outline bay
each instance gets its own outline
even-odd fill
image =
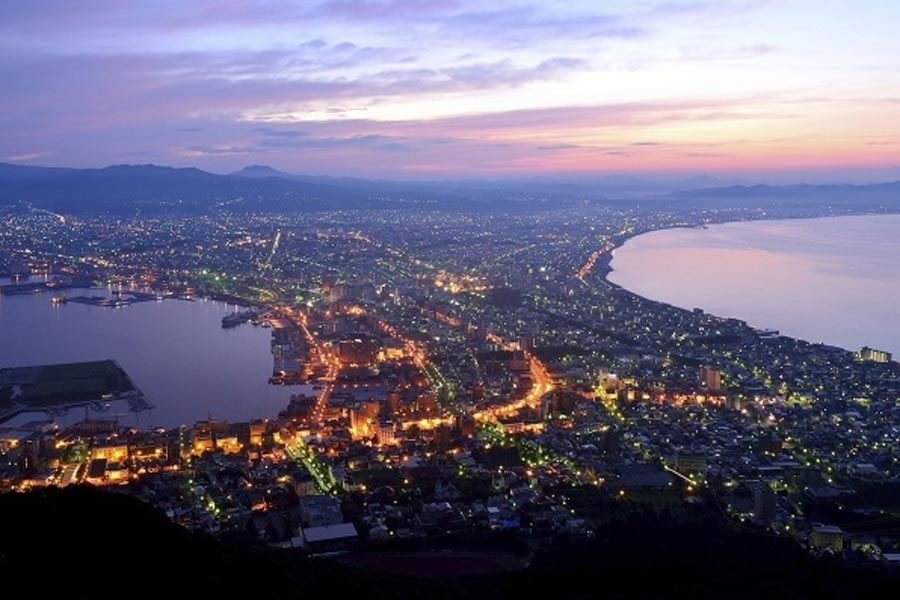
[[[50,294],[0,296],[0,368],[109,359],[117,360],[156,408],[147,412],[131,413],[123,403],[115,403],[104,413],[90,411],[90,418],[117,418],[121,424],[142,427],[190,425],[209,416],[234,421],[273,417],[288,404],[290,395],[306,389],[269,385],[268,380],[272,373],[271,336],[269,328],[244,325],[229,329],[221,328],[221,317],[238,309],[226,303],[202,299],[191,301],[169,299],[157,302],[141,302],[118,308],[102,307],[72,303],[53,305]],[[85,417],[85,408],[76,408],[58,420],[68,423]],[[108,289],[68,290],[67,296],[107,294]],[[15,420],[47,418],[44,414],[28,413]]]
[[[711,225],[704,228],[678,228],[652,232],[632,238],[614,252],[609,280],[639,295],[687,309],[699,307],[713,314],[745,320],[753,326],[780,330],[781,334],[856,350],[865,345],[891,352],[900,357],[900,215],[868,215],[828,218],[741,222]]]

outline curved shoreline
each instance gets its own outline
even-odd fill
[[[745,224],[761,222],[774,222],[817,221],[854,217],[900,216],[900,212],[882,212],[878,211],[843,214],[829,214],[817,216],[778,217],[718,220],[710,220],[691,225],[680,225],[669,227],[651,228],[635,232],[617,240],[613,249],[603,257],[602,263],[598,265],[598,270],[603,269],[603,280],[606,285],[646,301],[666,306],[679,311],[690,312],[694,309],[677,305],[667,300],[656,298],[637,292],[611,280],[610,276],[615,270],[611,264],[617,251],[623,248],[627,242],[648,234],[685,229],[706,229],[707,225],[720,225]],[[738,314],[725,314],[720,311],[712,311],[699,304],[695,307],[712,316],[722,319],[737,319],[752,329],[767,330],[772,324],[750,324],[745,316]],[[779,331],[779,337],[788,338],[809,344],[822,345],[843,350],[854,354],[859,350],[849,348],[844,344],[833,344],[822,341],[815,341],[796,335],[781,333],[781,327],[771,327],[771,329]]]

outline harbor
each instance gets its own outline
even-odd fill
[[[106,412],[114,402],[125,402],[132,413],[151,410],[155,407],[143,394],[121,366],[114,360],[0,369],[0,424],[22,413],[44,412],[56,417],[66,415],[70,409],[85,407],[98,412]]]
[[[5,408],[6,425],[49,417],[63,425],[89,418],[114,419],[121,425],[144,429],[157,426],[172,427],[192,423],[209,415],[236,421],[259,416],[274,416],[288,404],[291,390],[268,383],[274,372],[272,327],[256,326],[222,327],[222,318],[247,308],[198,296],[142,290],[99,288],[74,288],[52,293],[45,285],[41,293],[15,294],[0,298],[0,336],[4,341],[28,339],[29,344],[0,344],[0,367],[7,368],[53,363],[116,360],[141,391],[143,400],[123,394],[116,402],[99,394],[73,404],[58,404],[49,410]]]
[[[232,313],[221,318],[222,328],[229,328],[236,327],[240,325],[254,322],[258,323],[258,319],[260,316],[260,311],[254,310],[246,310]]]

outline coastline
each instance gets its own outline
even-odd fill
[[[687,314],[691,312],[691,308],[686,308],[636,292],[610,280],[610,275],[613,271],[611,263],[616,254],[628,241],[646,234],[672,230],[705,228],[710,225],[722,225],[742,223],[815,220],[832,219],[838,217],[866,217],[900,215],[900,212],[870,212],[846,214],[802,215],[793,217],[775,216],[761,216],[757,218],[725,219],[698,218],[693,222],[687,218],[685,223],[672,226],[654,227],[650,226],[609,238],[607,242],[613,246],[599,255],[592,276],[602,275],[604,285],[639,299],[649,304],[670,309]],[[188,287],[181,291],[189,290],[192,298],[203,298],[214,301],[246,307],[261,308],[271,307],[273,303],[264,303],[207,289]],[[786,334],[778,334],[783,338],[807,344],[832,348],[848,354],[854,354],[855,350],[842,346],[810,341],[805,337]],[[739,321],[747,327],[758,331],[769,326],[761,323],[759,327],[751,325],[743,318],[739,316],[728,317],[719,311],[706,313],[718,319]],[[186,299],[169,289],[169,294],[165,299]],[[121,293],[128,293],[133,290],[123,289]],[[145,288],[161,292],[154,288]]]
[[[628,241],[647,234],[678,230],[706,229],[708,225],[722,225],[767,222],[788,222],[829,220],[838,218],[888,216],[900,216],[900,212],[888,211],[858,212],[842,214],[806,215],[793,217],[777,216],[769,216],[760,218],[707,220],[694,224],[655,228],[648,228],[616,239],[614,248],[603,256],[597,267],[598,275],[602,274],[604,284],[648,302],[667,306],[672,309],[689,313],[692,309],[679,306],[671,302],[637,292],[611,280],[610,276],[615,270],[611,265],[617,251],[623,248]],[[767,323],[750,324],[746,318],[738,314],[728,315],[719,310],[710,311],[706,307],[698,305],[696,308],[720,319],[734,319],[742,322],[748,327],[755,330],[765,330],[770,328],[779,331],[779,337],[786,338],[812,345],[818,345],[837,349],[855,355],[860,348],[849,348],[845,345],[837,345],[819,341],[812,341],[804,337],[780,332],[780,328]]]

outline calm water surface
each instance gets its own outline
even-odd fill
[[[637,294],[688,309],[698,307],[717,315],[740,318],[755,327],[779,329],[785,335],[857,350],[864,345],[886,350],[900,358],[900,214],[732,223],[700,229],[673,229],[653,232],[633,238],[615,251],[609,280]]]
[[[120,308],[105,308],[71,303],[53,307],[50,293],[24,296],[0,296],[0,367],[84,361],[112,358],[119,362],[156,408],[148,413],[130,413],[124,403],[114,403],[106,413],[91,416],[117,416],[120,422],[144,427],[190,425],[208,415],[233,421],[273,417],[286,406],[291,393],[302,391],[299,387],[270,386],[267,382],[273,367],[269,329],[247,325],[225,330],[221,328],[221,317],[235,310],[234,306],[208,300],[143,302]],[[68,290],[68,296],[105,294],[104,290]],[[64,422],[84,418],[84,409],[72,409]],[[19,416],[18,421],[46,417],[32,414]]]

